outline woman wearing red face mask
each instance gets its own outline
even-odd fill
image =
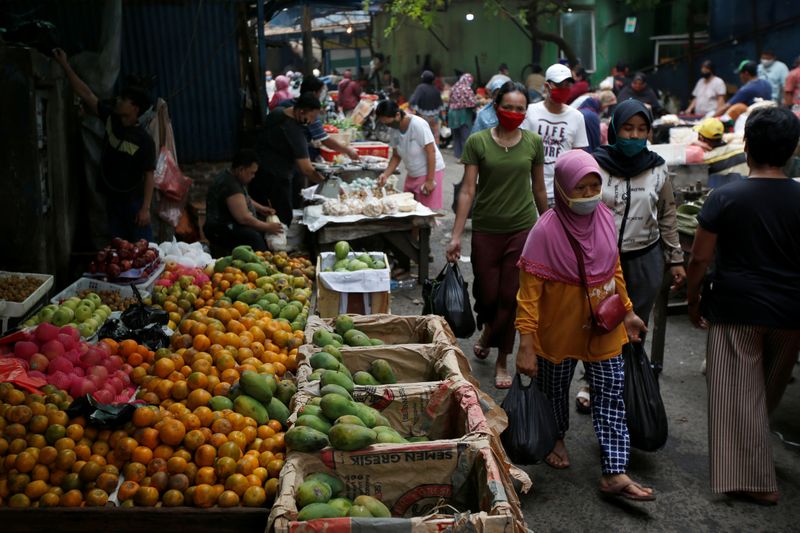
[[[513,349],[516,332],[514,326],[519,275],[516,265],[529,231],[541,213],[547,209],[547,194],[545,189],[543,169],[544,153],[540,135],[518,128],[524,119],[528,104],[528,94],[524,86],[509,81],[498,90],[494,104],[499,123],[496,127],[477,132],[468,138],[461,159],[465,169],[451,241],[447,250],[447,261],[457,262],[461,254],[461,240],[467,217],[474,200],[472,219],[471,259],[475,279],[473,287],[478,324],[482,329],[481,337],[473,348],[477,359],[486,359],[493,347],[499,349],[495,367],[495,387],[510,388],[512,380],[507,370],[507,356]]]

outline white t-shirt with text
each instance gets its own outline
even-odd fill
[[[546,109],[544,101],[529,105],[521,128],[538,134],[542,138],[544,150],[544,176],[548,199],[552,201],[554,197],[554,189],[553,185],[555,161],[561,154],[573,149],[587,147],[588,143],[583,115],[577,110],[569,106],[563,106],[563,112],[559,114],[553,114]]]
[[[433,143],[435,154],[436,171],[443,170],[445,166],[443,158],[436,143],[430,127],[427,121],[415,115],[407,115],[411,119],[408,129],[404,132],[393,129],[391,139],[391,146],[398,154],[405,165],[408,175],[412,177],[422,177],[427,175],[427,156],[425,150],[427,144]]]

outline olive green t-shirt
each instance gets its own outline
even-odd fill
[[[490,128],[469,136],[460,159],[464,165],[475,165],[479,167],[477,188],[472,220],[473,230],[491,233],[510,233],[530,229],[535,223],[538,217],[532,190],[532,165],[544,163],[544,154],[541,136],[522,129],[522,139],[507,151],[496,143],[492,137]]]

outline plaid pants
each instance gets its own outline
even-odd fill
[[[630,441],[627,427],[625,408],[623,397],[624,385],[624,368],[622,356],[618,356],[611,359],[597,362],[584,362],[586,377],[591,390],[591,406],[593,426],[601,449],[603,475],[625,473],[630,455]],[[567,359],[558,365],[538,356],[538,383],[540,388],[551,401],[561,439],[569,428],[569,404],[568,399],[570,383],[574,373],[577,361],[573,359]]]

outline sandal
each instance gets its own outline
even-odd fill
[[[655,501],[656,499],[655,494],[643,495],[632,494],[628,489],[632,487],[641,490],[645,488],[635,481],[630,480],[598,488],[603,496],[616,497],[634,501]]]
[[[545,458],[544,462],[552,468],[559,470],[568,468],[570,465],[567,458],[566,463],[564,457],[552,450]],[[560,464],[555,462],[551,457],[555,456],[560,462]]]
[[[485,360],[490,354],[491,348],[485,347],[478,343],[473,346],[473,352],[476,358],[480,360]]]
[[[506,375],[496,375],[494,381],[495,388],[500,389],[508,389],[512,386],[513,380],[512,376]]]
[[[582,387],[577,394],[575,399],[576,407],[577,412],[581,414],[591,414],[591,402],[590,389],[587,387]]]

